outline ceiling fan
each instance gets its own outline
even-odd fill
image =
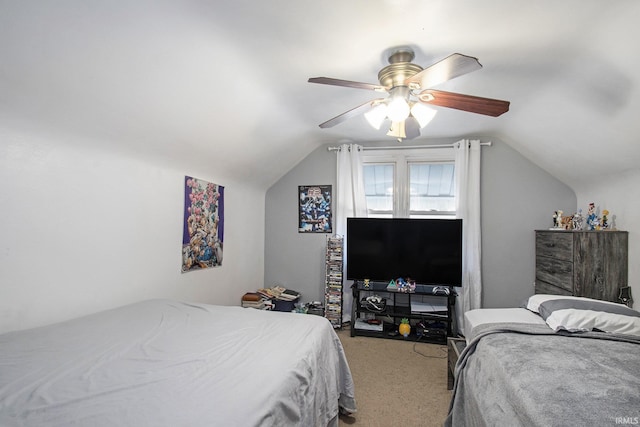
[[[309,78],[308,82],[384,92],[390,95],[385,98],[379,98],[366,102],[319,125],[322,128],[332,127],[362,113],[374,128],[380,129],[384,122],[389,126],[387,135],[395,137],[400,141],[404,138],[411,139],[420,135],[420,128],[424,127],[433,117],[437,111],[426,106],[446,107],[496,117],[508,111],[510,102],[506,101],[437,90],[430,88],[444,82],[482,68],[477,58],[455,53],[424,69],[418,65],[411,63],[415,56],[412,49],[405,47],[394,49],[388,59],[390,65],[383,67],[378,74],[379,85],[324,77]]]

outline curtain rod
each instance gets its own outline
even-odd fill
[[[379,147],[375,146],[371,147],[361,146],[362,150],[377,150],[400,149],[414,149],[419,148],[417,149],[424,148],[428,149],[431,148],[450,148],[454,146],[458,142],[450,144],[429,145],[411,146],[403,145],[395,146]],[[341,147],[332,147],[328,147],[328,151],[340,151]],[[481,142],[480,145],[483,146],[492,146],[492,142]]]

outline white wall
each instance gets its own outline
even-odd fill
[[[303,302],[324,301],[325,275],[325,254],[327,233],[298,233],[299,209],[298,185],[332,185],[334,200],[331,207],[335,210],[336,180],[336,153],[327,151],[327,146],[323,145],[317,148],[283,176],[280,180],[267,190],[265,205],[265,221],[266,225],[265,238],[265,283],[269,286],[278,284],[300,291]]]
[[[482,263],[482,308],[518,307],[534,292],[535,272],[535,229],[548,229],[553,223],[553,211],[560,209],[568,213],[576,208],[576,196],[573,190],[523,156],[509,145],[494,139],[493,146],[482,149],[481,181]]]
[[[207,171],[180,170],[102,149],[93,141],[73,141],[0,128],[0,332],[37,326],[148,298],[164,297],[237,306],[243,293],[263,285],[264,253],[264,191],[251,188],[216,173],[215,164]],[[180,274],[184,186],[184,175],[194,176],[225,186],[225,224],[224,259],[221,267]]]
[[[639,220],[640,206],[640,168],[632,170],[614,173],[610,175],[599,177],[577,189],[578,205],[585,213],[589,203],[593,201],[601,213],[604,209],[610,210],[610,216],[614,217],[617,228],[629,232],[629,268],[628,275],[629,281],[628,285],[632,288],[632,295],[635,301],[634,308],[640,307],[640,262],[640,224]]]

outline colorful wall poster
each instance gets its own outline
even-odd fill
[[[332,212],[331,208],[332,196],[332,192],[331,185],[316,185],[312,186],[298,186],[299,208],[299,220],[298,229],[299,233],[332,233]]]
[[[182,245],[182,272],[219,266],[222,264],[224,228],[224,187],[202,180],[191,177],[185,175],[184,190],[185,188],[184,209],[183,240]]]

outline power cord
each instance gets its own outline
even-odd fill
[[[441,354],[436,356],[432,355],[425,354],[417,350],[417,345],[420,341],[422,337],[418,337],[418,339],[414,342],[413,347],[413,351],[418,354],[426,358],[443,359],[448,357],[447,345],[443,345],[433,344],[438,346],[437,349]],[[434,343],[422,342],[425,344],[432,344]]]

